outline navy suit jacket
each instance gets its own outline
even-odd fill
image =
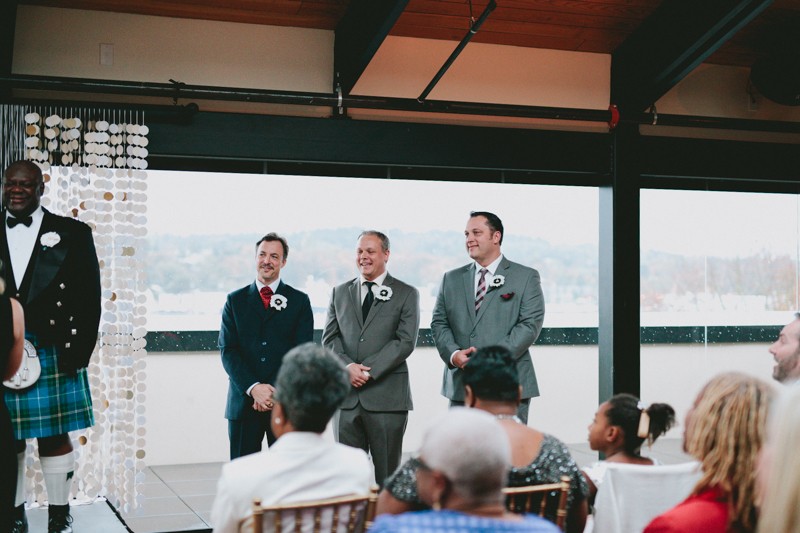
[[[225,417],[230,420],[237,420],[253,412],[253,401],[246,391],[254,383],[274,384],[284,356],[288,351],[296,346],[313,340],[313,317],[309,298],[306,294],[289,286],[281,281],[276,292],[286,298],[287,306],[281,310],[265,309],[255,282],[229,294],[223,310],[219,341],[223,365],[229,377],[229,385]]]
[[[55,215],[43,208],[44,214],[39,234],[23,280],[15,280],[9,254],[4,211],[0,212],[0,258],[3,262],[2,275],[7,285],[6,294],[17,298],[24,308],[26,332],[34,335],[39,346],[54,346],[57,350],[59,368],[63,371],[70,371],[87,366],[96,345],[101,311],[101,297],[99,265],[90,227],[76,219]],[[49,247],[42,245],[41,238],[48,233],[57,234],[59,242]]]

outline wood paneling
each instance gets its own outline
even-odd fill
[[[574,51],[610,53],[665,0],[497,0],[498,5],[473,40],[484,43]],[[20,0],[24,4],[245,23],[301,27],[334,30],[346,11],[351,0],[27,0]],[[756,58],[769,52],[777,36],[800,33],[800,0],[776,0],[770,8],[721,47],[707,62],[749,67]],[[457,41],[462,39],[470,25],[470,4],[468,0],[411,0],[391,31],[390,35]],[[489,0],[472,0],[472,16],[478,18]]]

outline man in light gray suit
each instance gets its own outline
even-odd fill
[[[437,297],[432,319],[431,328],[437,350],[445,364],[441,394],[450,399],[450,405],[463,405],[464,397],[461,370],[469,361],[469,356],[479,348],[494,345],[502,345],[508,347],[516,359],[522,390],[518,415],[526,424],[530,399],[540,394],[529,350],[541,331],[545,310],[539,275],[536,270],[510,261],[502,255],[503,225],[498,216],[488,212],[471,212],[465,232],[467,251],[473,262],[445,274]]]
[[[413,408],[406,360],[415,348],[420,318],[418,290],[388,274],[386,267],[390,253],[389,237],[380,232],[371,230],[360,233],[357,245],[357,264],[360,276],[334,288],[331,298],[322,339],[323,345],[338,354],[347,367],[350,377],[351,389],[341,408],[334,417],[334,436],[338,442],[363,449],[372,456],[377,483],[381,484],[399,465],[402,453],[402,442],[409,411]]]

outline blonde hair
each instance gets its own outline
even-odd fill
[[[782,395],[771,416],[767,436],[767,445],[771,454],[771,464],[766,466],[767,479],[763,487],[765,491],[761,499],[762,505],[758,528],[763,532],[800,532],[800,458],[797,447],[800,442],[800,385],[790,385]]]
[[[728,528],[740,531],[754,531],[756,524],[756,499],[755,492],[758,455],[764,437],[767,413],[774,391],[771,384],[757,378],[740,373],[731,372],[718,375],[710,380],[700,392],[687,422],[685,450],[701,462],[703,474],[693,490],[694,496],[713,487],[720,490],[728,504]]]

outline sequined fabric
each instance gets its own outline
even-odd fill
[[[568,475],[572,481],[568,498],[568,507],[572,506],[575,502],[579,503],[587,497],[588,487],[584,478],[566,446],[558,439],[545,433],[539,453],[532,463],[526,466],[512,468],[509,474],[509,486],[521,486],[535,484],[557,483],[562,475]],[[385,487],[396,499],[421,507],[425,506],[417,497],[415,472],[413,459],[409,459],[398,468],[386,481]]]

